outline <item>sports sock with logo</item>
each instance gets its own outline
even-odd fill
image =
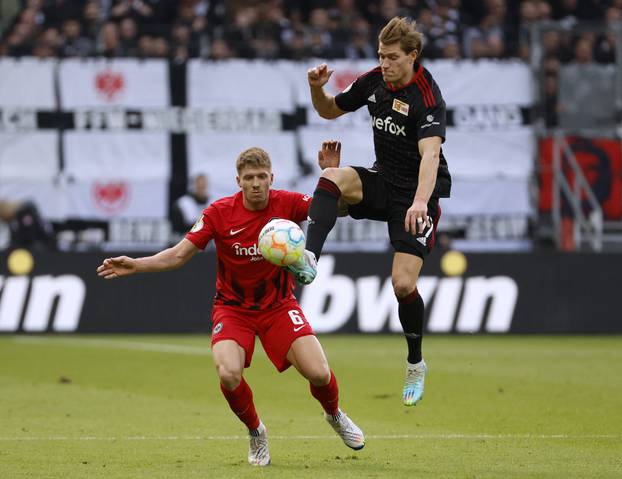
[[[227,390],[222,383],[220,384],[221,390],[227,401],[231,409],[247,427],[250,430],[254,430],[258,428],[260,423],[254,404],[252,391],[246,381],[242,378],[241,382],[235,390]]]
[[[327,414],[335,417],[338,413],[338,408],[339,390],[337,382],[333,372],[331,371],[331,375],[329,383],[323,386],[316,386],[309,382],[312,396],[318,400]]]
[[[399,317],[408,346],[408,363],[415,364],[422,360],[422,337],[424,314],[424,303],[417,289],[416,289],[407,296],[402,298],[398,298],[399,308],[398,306]]]
[[[335,224],[338,214],[338,201],[341,195],[339,188],[335,183],[325,177],[320,177],[318,184],[314,192],[313,199],[309,211],[309,222],[306,243],[306,249],[313,252],[317,260],[319,259],[324,243],[328,235]]]

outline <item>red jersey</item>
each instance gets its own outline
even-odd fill
[[[199,248],[204,249],[210,240],[214,239],[217,251],[218,267],[214,304],[238,306],[254,310],[265,310],[276,306],[286,300],[294,298],[295,281],[292,275],[284,269],[270,263],[263,258],[258,248],[257,240],[262,227],[273,218],[278,217],[299,223],[307,219],[308,211],[311,201],[311,196],[282,190],[271,190],[269,194],[268,207],[259,211],[251,211],[244,206],[242,192],[216,201],[205,209],[202,216],[185,237]]]

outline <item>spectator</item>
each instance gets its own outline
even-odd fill
[[[190,27],[182,22],[178,22],[172,27],[171,44],[172,54],[177,62],[181,62],[186,61],[187,58],[192,57],[199,57],[199,47],[198,38],[192,36]]]
[[[63,37],[63,43],[60,49],[61,55],[65,57],[86,57],[92,55],[94,50],[94,46],[92,41],[89,38],[82,36],[82,27],[79,21],[75,19],[65,20],[62,25]]]
[[[155,37],[153,41],[153,56],[159,58],[168,58],[170,51],[170,47],[168,42],[165,38],[160,36],[161,37]]]
[[[99,54],[105,57],[110,58],[118,57],[121,52],[121,47],[119,39],[119,34],[117,24],[113,22],[106,22],[102,27],[100,34],[100,39]]]
[[[112,8],[110,12],[110,19],[118,21],[126,17],[131,17],[138,23],[146,22],[149,19],[154,16],[154,11],[149,2],[142,0],[115,0]]]
[[[171,222],[174,231],[182,234],[187,232],[197,220],[200,216],[204,208],[208,206],[209,202],[208,185],[208,180],[206,175],[202,173],[196,176],[187,194],[181,197],[174,202],[171,213]]]
[[[447,37],[443,44],[443,49],[441,53],[442,58],[456,60],[458,60],[462,58],[460,45],[457,40],[453,37]]]
[[[209,55],[209,59],[214,60],[225,60],[233,58],[234,54],[232,49],[226,40],[221,38],[217,38],[212,41],[210,48]]]
[[[443,57],[446,43],[452,44],[448,48],[448,54],[454,55],[452,52],[459,43],[459,39],[462,35],[459,9],[449,0],[439,0],[437,1],[429,19],[424,15],[426,23],[426,29],[425,33],[426,37],[426,56],[429,58],[436,58]],[[460,49],[458,46],[458,56]]]
[[[131,57],[138,56],[139,51],[138,46],[138,30],[137,25],[134,19],[130,17],[122,19],[119,26],[120,46],[120,55],[124,57]]]
[[[11,247],[42,248],[55,248],[55,243],[53,231],[51,224],[42,218],[35,204],[29,201],[20,201],[18,202],[0,199],[0,221],[6,222],[9,226],[11,234]]]
[[[306,37],[304,31],[300,29],[296,29],[288,34],[288,38],[283,47],[282,52],[284,58],[292,60],[304,60],[309,56],[306,44]]]
[[[321,58],[332,58],[341,56],[333,43],[333,37],[331,31],[331,21],[327,10],[322,8],[314,8],[310,13],[309,22],[309,26],[306,31],[307,37],[309,54],[314,57]]]
[[[105,17],[100,7],[100,3],[97,1],[88,1],[85,5],[83,11],[83,26],[82,31],[84,36],[95,42],[98,36],[101,25]]]
[[[143,58],[153,57],[155,54],[155,40],[153,36],[147,35],[143,35],[139,37],[138,44],[138,57]]]
[[[506,10],[504,0],[488,0],[489,11],[480,22],[477,26],[468,28],[464,35],[463,45],[466,56],[472,58],[484,58],[499,57],[503,56],[505,52],[504,31],[504,21]]]
[[[606,24],[610,29],[606,34],[599,37],[596,44],[594,57],[598,63],[615,63],[616,34],[612,27],[622,21],[622,10],[612,7],[611,7],[606,10],[605,18]]]
[[[368,22],[362,17],[358,17],[352,21],[352,36],[350,41],[346,45],[344,50],[346,58],[353,59],[360,59],[375,58],[377,55],[377,50],[370,40],[370,27]]]
[[[253,29],[258,17],[258,11],[257,7],[246,7],[238,10],[235,14],[233,24],[226,31],[225,39],[228,45],[235,45],[236,51],[236,56],[243,58],[254,58],[255,52],[252,46],[255,34]]]

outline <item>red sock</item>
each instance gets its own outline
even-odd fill
[[[250,430],[257,429],[260,422],[254,406],[252,392],[246,381],[242,378],[241,382],[235,390],[228,390],[221,384],[221,390],[227,401],[231,409],[247,427]]]
[[[311,393],[321,404],[326,413],[335,416],[338,411],[338,406],[339,390],[337,382],[333,372],[331,371],[331,377],[329,383],[323,386],[316,386],[310,383],[310,389]]]

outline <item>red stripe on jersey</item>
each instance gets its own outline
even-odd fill
[[[413,76],[409,82],[403,86],[395,87],[389,83],[385,83],[387,87],[390,91],[395,92],[403,89],[409,86],[418,81],[420,77],[421,77],[423,72],[423,67],[418,64],[416,65],[417,69],[413,75]]]
[[[422,75],[418,84],[427,101],[426,102],[426,107],[428,108],[436,105],[436,101],[432,90],[429,83],[424,75]]]
[[[422,96],[425,108],[429,108],[430,106],[430,102],[429,98],[428,93],[424,86],[421,82],[421,80],[417,80],[417,86]]]
[[[357,79],[363,78],[364,77],[372,73],[381,71],[381,67],[379,66],[378,66],[360,75]]]
[[[435,106],[436,104],[436,100],[432,89],[425,75],[422,75],[421,78],[428,91],[430,95],[431,102],[431,106]]]

